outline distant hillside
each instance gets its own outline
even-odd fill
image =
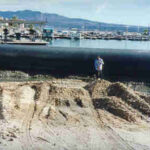
[[[16,16],[22,19],[29,20],[38,20],[45,21],[47,20],[49,26],[60,29],[78,28],[79,29],[91,30],[98,29],[112,31],[116,30],[119,31],[126,31],[126,25],[110,24],[109,23],[97,22],[83,19],[75,18],[70,18],[66,17],[56,14],[42,13],[38,11],[25,10],[23,11],[18,11],[14,12],[10,11],[0,11],[0,16],[2,16],[6,18],[11,18],[14,16]],[[136,26],[128,26],[128,30],[131,31],[138,31],[138,27]],[[142,31],[147,27],[140,27],[140,31]]]

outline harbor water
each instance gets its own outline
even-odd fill
[[[123,41],[115,40],[94,40],[86,39],[76,40],[60,39],[55,39],[51,41],[50,42],[49,46],[64,47],[74,47],[79,48],[77,47],[82,48],[102,48],[119,49],[124,49],[122,50],[129,49],[137,49],[150,50],[150,41],[137,41],[121,40]]]

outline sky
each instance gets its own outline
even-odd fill
[[[142,25],[146,26],[150,25],[150,0],[0,0],[0,9],[1,11],[5,11],[28,10],[34,10],[49,13],[54,13],[68,17],[75,18],[81,18],[90,20],[103,22],[110,23],[124,24],[133,25]]]

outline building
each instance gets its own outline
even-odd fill
[[[53,38],[53,34],[54,32],[52,28],[44,28],[43,31],[43,38]]]

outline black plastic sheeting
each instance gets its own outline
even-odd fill
[[[20,70],[32,73],[39,72],[55,74],[64,75],[91,75],[95,73],[94,64],[94,60],[97,56],[101,56],[104,60],[105,63],[104,68],[104,75],[107,77],[115,77],[120,78],[118,77],[146,78],[150,78],[150,50],[133,50],[105,49],[83,48],[67,48],[61,47],[39,46],[28,46],[4,45],[0,45],[0,68],[3,69],[16,70]]]

